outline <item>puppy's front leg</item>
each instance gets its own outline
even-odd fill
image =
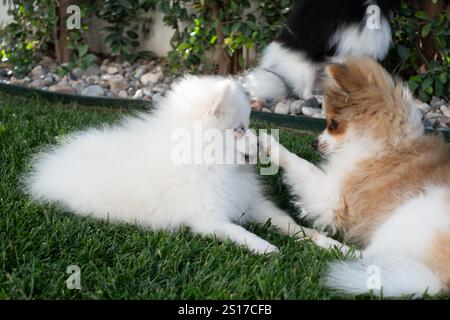
[[[259,138],[259,146],[271,159],[274,163],[282,167],[288,175],[292,176],[295,180],[304,181],[305,184],[314,183],[318,183],[324,180],[326,176],[322,170],[313,164],[299,157],[285,148],[285,147],[278,143],[273,136],[264,133],[260,133]]]
[[[212,220],[208,220],[206,221],[201,221],[191,222],[189,225],[192,231],[204,235],[213,235],[222,240],[229,240],[239,245],[245,246],[251,251],[257,254],[267,254],[278,251],[278,248],[267,241],[261,238],[240,226],[228,221]]]
[[[331,250],[333,247],[340,251],[342,254],[346,255],[353,251],[356,256],[362,257],[364,256],[363,252],[359,250],[356,250],[352,251],[352,249],[346,245],[338,241],[328,237],[318,232],[315,232],[310,236],[306,238],[299,240],[310,240],[315,243],[318,247],[329,250]]]
[[[300,238],[309,237],[319,232],[316,230],[312,229],[298,225],[293,218],[269,201],[263,198],[254,200],[249,211],[249,221],[265,224],[269,220],[271,220],[271,224],[287,235],[294,236]]]
[[[283,168],[285,172],[284,178],[286,183],[291,186],[292,191],[297,197],[302,208],[305,209],[307,215],[314,220],[315,226],[323,230],[328,227],[333,225],[334,217],[335,213],[341,202],[341,198],[335,180],[331,179],[324,171],[313,164],[299,157],[285,148],[280,144],[270,135],[260,134],[259,147],[270,156],[271,160]]]

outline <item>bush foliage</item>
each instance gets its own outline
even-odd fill
[[[175,73],[181,69],[197,72],[217,72],[221,74],[236,73],[251,66],[254,62],[251,52],[259,52],[276,36],[296,0],[263,0],[257,1],[241,0],[97,0],[97,1],[79,0],[74,2],[81,7],[83,20],[82,29],[70,32],[68,49],[72,51],[72,59],[66,69],[76,66],[84,67],[93,62],[95,57],[88,53],[89,49],[84,40],[84,34],[88,31],[86,19],[94,14],[109,23],[103,30],[107,34],[105,40],[113,56],[131,62],[137,58],[151,54],[137,51],[140,41],[137,30],[141,29],[147,35],[151,29],[151,20],[147,12],[153,10],[161,10],[164,14],[164,22],[175,30],[171,43],[173,48],[169,55],[170,66]],[[449,73],[450,60],[448,47],[450,14],[445,0],[420,0],[415,1],[403,1],[402,6],[390,22],[393,30],[394,46],[384,64],[393,74],[398,74],[408,81],[410,87],[422,100],[429,101],[432,96],[448,96],[450,88]],[[3,61],[13,65],[18,75],[25,74],[36,62],[40,55],[54,55],[53,51],[59,24],[56,0],[2,0],[10,5],[9,13],[13,19],[1,32],[0,54]],[[444,8],[431,18],[422,8],[425,2],[444,3]],[[431,55],[425,51],[431,47],[433,51]],[[211,53],[217,55],[215,59],[210,59]]]

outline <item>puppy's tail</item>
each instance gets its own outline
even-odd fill
[[[395,256],[371,256],[373,257],[352,261],[331,263],[329,271],[325,279],[327,286],[341,293],[356,294],[368,294],[372,291],[374,295],[386,297],[398,297],[402,295],[412,295],[417,298],[425,294],[436,294],[446,287],[433,272],[425,266],[419,262],[401,257]]]

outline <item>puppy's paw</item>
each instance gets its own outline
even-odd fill
[[[256,253],[261,254],[267,254],[278,253],[279,251],[279,249],[275,246],[271,244],[267,245],[269,246],[260,247],[262,248],[255,250]]]
[[[262,255],[276,253],[280,251],[277,247],[266,241],[261,239],[261,240],[255,243],[247,243],[247,246],[249,250],[256,254],[258,254]]]
[[[279,146],[279,145],[275,138],[271,135],[266,133],[267,132],[262,131],[259,135],[259,139],[258,137],[260,151],[264,152],[266,155],[271,156],[274,151],[278,150]]]
[[[242,155],[247,156],[251,158],[255,158],[256,159],[258,155],[258,139],[253,130],[250,129],[246,131],[241,133],[236,136],[236,150]]]

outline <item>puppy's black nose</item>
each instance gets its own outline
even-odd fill
[[[317,139],[313,141],[311,145],[314,149],[315,150],[317,151],[318,149],[319,144],[319,140]]]

